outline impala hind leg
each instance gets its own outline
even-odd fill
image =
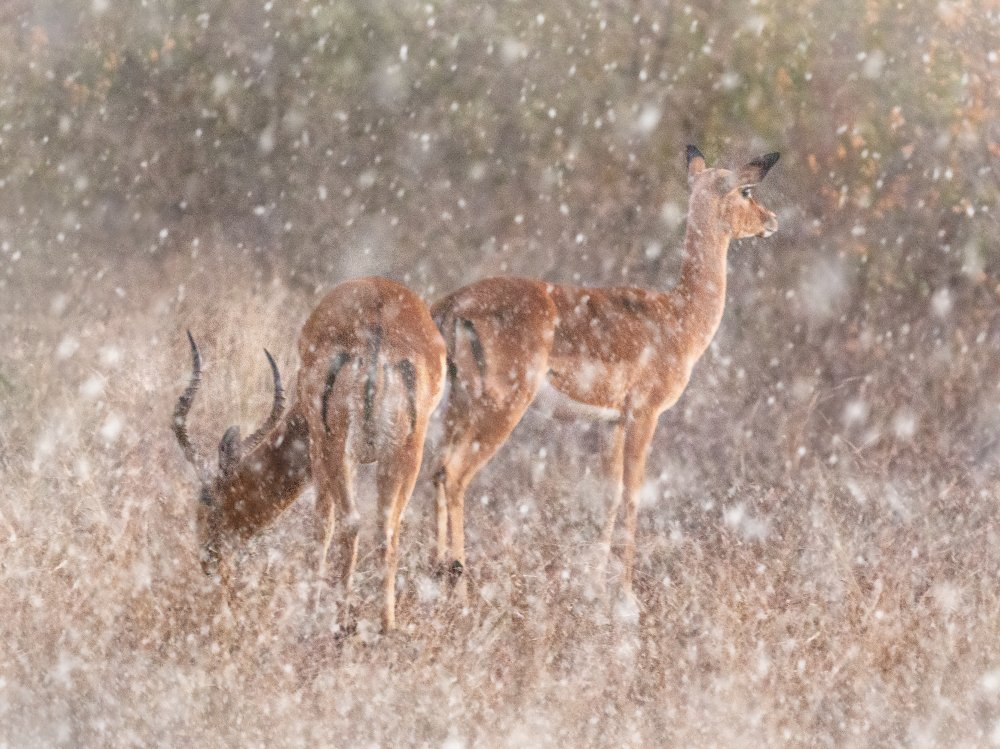
[[[220,556],[213,576],[217,581],[219,596],[219,612],[215,620],[228,628],[235,626],[236,620],[233,610],[237,602],[236,597],[234,574],[235,552],[231,551]]]
[[[436,304],[432,311],[448,347],[450,394],[444,422],[446,436],[442,457],[435,472],[437,520],[437,557],[439,565],[460,580],[465,563],[464,536],[464,494],[475,475],[507,439],[535,397],[547,373],[557,314],[546,286],[517,279],[495,279],[485,286],[475,285]]]
[[[338,585],[346,602],[350,589],[357,553],[358,517],[352,496],[353,466],[346,453],[346,446],[342,439],[334,439],[325,434],[319,438],[310,437],[310,457],[316,490],[316,518],[315,547],[318,558],[315,565],[317,578],[314,602],[314,611],[318,612],[327,575],[326,569],[331,543],[337,529],[339,554],[342,571],[339,576]],[[338,514],[341,519],[338,529],[336,519]]]
[[[384,460],[380,460],[377,469],[376,481],[379,498],[379,509],[381,540],[383,545],[384,565],[382,627],[384,633],[395,629],[395,591],[398,563],[399,540],[402,516],[411,495],[419,472],[424,440],[423,428],[419,427],[398,452]]]
[[[462,573],[466,565],[464,535],[464,501],[467,488],[477,473],[495,454],[517,425],[537,391],[537,384],[533,389],[525,388],[520,398],[497,407],[484,408],[483,403],[469,402],[463,403],[457,398],[450,399],[445,423],[449,438],[438,469],[435,474],[438,538],[438,567],[454,580],[459,598],[464,597],[466,585]],[[450,545],[445,538],[445,533],[450,534]]]
[[[347,457],[342,463],[338,478],[339,489],[336,495],[338,512],[340,520],[337,536],[337,541],[340,569],[337,579],[337,587],[342,599],[345,610],[349,607],[353,589],[353,579],[357,563],[360,518],[354,498],[354,465]]]
[[[315,520],[314,543],[315,562],[312,566],[316,575],[312,600],[312,608],[314,615],[319,613],[322,596],[326,581],[326,568],[329,549],[335,527],[334,502],[331,493],[317,487],[315,502]]]
[[[593,576],[593,583],[598,596],[602,598],[606,597],[608,567],[623,494],[624,452],[626,425],[626,418],[624,414],[614,425],[611,451],[607,456],[606,467],[611,493],[605,523],[601,533]]]

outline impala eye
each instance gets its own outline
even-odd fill
[[[740,191],[743,198],[749,199],[751,196],[751,188],[749,187],[745,187],[740,190]]]

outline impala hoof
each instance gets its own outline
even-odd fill
[[[357,621],[353,620],[336,625],[333,630],[333,637],[335,642],[342,643],[358,634],[358,626]]]
[[[438,562],[435,569],[435,573],[438,578],[448,578],[452,580],[460,578],[464,572],[464,566],[459,560],[455,560],[450,563],[444,562]]]

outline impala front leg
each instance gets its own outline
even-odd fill
[[[626,425],[626,418],[624,414],[615,424],[612,439],[612,448],[606,464],[611,490],[611,494],[608,512],[600,539],[597,559],[593,577],[594,583],[599,596],[605,597],[607,590],[607,577],[612,545],[623,493],[624,449]]]
[[[448,557],[448,502],[446,490],[446,472],[443,466],[435,472],[433,480],[435,495],[436,550],[434,562],[438,570],[446,570]]]
[[[659,414],[652,411],[648,413],[636,414],[627,422],[625,430],[623,472],[623,482],[625,505],[625,518],[622,560],[622,592],[625,597],[631,598],[634,573],[635,543],[639,502],[639,494],[644,480],[646,459],[656,426]]]

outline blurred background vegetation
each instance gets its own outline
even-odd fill
[[[981,746],[1000,743],[1000,58],[1000,11],[995,3],[953,0],[550,0],[486,3],[457,0],[4,0],[0,17],[0,598],[0,739],[15,745],[342,745],[515,746]],[[466,522],[474,605],[457,617],[439,609],[429,574],[431,482],[420,479],[404,528],[400,615],[409,636],[373,647],[308,635],[302,556],[312,533],[311,501],[298,501],[241,561],[243,599],[236,633],[219,621],[215,586],[198,571],[194,529],[195,479],[169,430],[169,416],[189,370],[184,328],[198,333],[207,373],[192,419],[192,436],[207,453],[234,419],[250,430],[271,403],[264,345],[294,381],[297,330],[322,291],[350,276],[385,273],[432,299],[484,275],[516,272],[556,281],[670,288],[677,273],[687,200],[683,150],[688,142],[727,167],[772,150],[783,155],[757,194],[781,219],[778,234],[731,248],[727,314],[680,403],[661,417],[641,497],[638,570],[643,611],[638,629],[621,628],[578,589],[607,507],[601,452],[607,426],[551,419],[534,409],[470,488]]]
[[[1000,13],[976,2],[928,1],[582,2],[396,2],[13,0],[0,11],[0,159],[0,293],[19,315],[52,310],[52,294],[59,294],[58,314],[110,315],[123,296],[213,273],[220,285],[251,272],[261,288],[276,280],[310,293],[350,276],[378,273],[404,280],[430,299],[483,275],[514,272],[560,281],[669,287],[676,269],[687,199],[681,152],[688,141],[727,166],[768,149],[784,154],[760,195],[780,215],[782,231],[767,242],[750,242],[732,254],[730,305],[714,357],[737,361],[744,403],[770,396],[824,413],[829,424],[874,426],[853,439],[894,451],[911,438],[946,453],[960,432],[964,461],[994,453],[999,422],[995,378],[1000,257],[997,251],[1000,144]],[[786,424],[768,419],[759,428],[778,430],[764,443],[795,448]]]

